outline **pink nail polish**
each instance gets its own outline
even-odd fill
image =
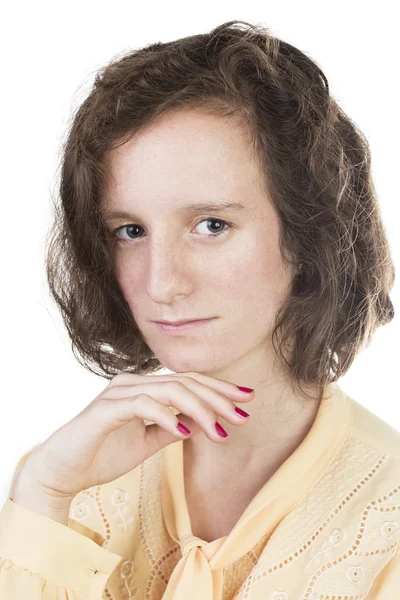
[[[228,436],[228,434],[221,425],[217,422],[215,423],[215,427],[219,435],[224,438]]]
[[[254,389],[246,387],[240,386],[236,386],[242,391],[248,393],[250,393],[254,391]]]
[[[235,407],[235,412],[239,414],[241,417],[245,417],[245,418],[250,416],[247,412],[238,407]]]
[[[182,433],[187,436],[188,435],[192,432],[185,426],[180,422],[178,422],[177,429]]]

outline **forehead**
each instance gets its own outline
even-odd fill
[[[190,204],[212,202],[239,203],[251,207],[256,201],[255,195],[263,194],[260,184],[260,172],[254,159],[246,127],[235,119],[209,114],[196,110],[185,110],[167,114],[138,132],[133,138],[107,155],[105,161],[109,176],[106,186],[103,205],[117,204],[122,211],[121,202],[131,204],[153,202],[164,198],[166,202],[170,202],[179,210]]]

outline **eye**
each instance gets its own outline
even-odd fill
[[[213,222],[217,224],[217,231],[213,233],[214,234],[206,237],[216,238],[222,235],[227,232],[227,230],[231,228],[232,224],[224,220],[218,218],[208,217],[204,217],[197,222],[195,226],[196,226],[204,222]],[[143,230],[143,228],[136,224],[130,224],[114,229],[112,232],[118,243],[131,243],[143,236],[139,236],[138,238],[123,239],[118,236],[118,232],[127,229],[129,236],[138,234],[138,230]]]

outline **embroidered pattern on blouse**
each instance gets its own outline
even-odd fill
[[[370,487],[374,490],[386,485],[388,480],[400,480],[400,472],[389,474],[391,462],[390,457],[356,439],[349,438],[328,471],[287,517],[283,519],[270,538],[258,564],[244,583],[236,600],[246,600],[250,598],[258,583],[268,577],[273,581],[277,574],[281,581],[290,582],[290,565],[298,562],[296,571],[305,573],[304,591],[289,589],[287,585],[282,585],[271,592],[269,599],[292,598],[294,591],[296,600],[334,600],[338,599],[357,600],[365,598],[376,576],[392,558],[400,546],[400,484],[363,505],[363,493]],[[334,523],[346,525],[332,527]]]
[[[111,525],[106,515],[102,500],[102,486],[95,486],[83,491],[78,494],[77,498],[85,497],[86,502],[82,500],[77,504],[71,506],[70,514],[71,518],[83,523],[89,516],[93,512],[100,516],[104,527],[102,533],[104,540],[102,547],[107,549],[111,535]],[[105,600],[116,600],[114,598],[106,587],[106,588],[102,597]],[[89,499],[92,499],[92,508],[89,503]]]
[[[82,501],[77,504],[71,507],[71,508],[69,516],[73,519],[79,522],[83,522],[88,516],[91,512],[91,510],[90,506],[86,503]]]
[[[99,485],[88,489],[81,492],[76,498],[86,497],[86,501],[82,500],[71,507],[70,514],[71,518],[83,523],[93,511],[100,518],[103,526],[102,534],[104,538],[102,547],[108,550],[111,538],[112,524],[117,526],[126,534],[128,530],[128,525],[133,522],[133,513],[126,515],[126,511],[132,511],[132,507],[129,504],[129,494],[125,491],[117,488],[112,491],[111,498],[112,505],[116,507],[109,520],[104,507],[103,496],[107,487]],[[138,590],[133,587],[134,573],[133,563],[132,559],[126,559],[119,564],[116,570],[116,576],[123,582],[118,585],[118,596],[114,596],[111,591],[110,580],[105,588],[102,598],[103,600],[138,599]],[[92,508],[88,503],[91,498]]]
[[[123,513],[123,509],[124,507],[129,509],[129,493],[118,488],[113,491],[111,498],[112,503],[117,507],[116,511],[112,515],[113,520],[115,520],[118,526],[126,533],[128,525],[133,522],[133,513],[126,517]]]
[[[400,546],[400,467],[389,456],[355,438],[349,437],[336,456],[328,470],[278,525],[272,534],[262,536],[258,543],[244,556],[224,570],[223,600],[361,600],[365,598],[376,576],[392,558]],[[124,539],[139,541],[141,555],[145,555],[148,563],[148,573],[145,581],[139,581],[134,569],[136,547],[126,551],[123,560],[109,579],[102,600],[160,600],[176,565],[181,557],[180,545],[170,538],[163,522],[161,500],[161,479],[163,450],[141,464],[137,507],[133,506],[127,491],[118,487],[97,486],[78,494],[77,502],[71,509],[71,517],[84,523],[87,517],[96,513],[100,518],[104,528],[104,547],[108,548],[113,526],[118,528],[124,533]],[[111,516],[107,517],[103,502],[102,493],[107,495]],[[263,596],[257,594],[259,582],[263,582]],[[295,569],[296,576],[291,578],[291,569]],[[271,580],[265,588],[266,578]],[[304,578],[299,581],[299,572]]]

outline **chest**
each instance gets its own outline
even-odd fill
[[[251,500],[248,494],[225,488],[211,492],[197,485],[185,484],[186,499],[191,525],[193,535],[210,542],[228,535],[236,524],[247,507]]]
[[[227,536],[232,530],[255,496],[265,483],[265,476],[254,478],[239,476],[231,477],[222,472],[218,475],[211,473],[211,469],[203,469],[203,471],[192,469],[188,461],[185,468],[184,484],[186,501],[193,535],[198,537],[208,542]]]

